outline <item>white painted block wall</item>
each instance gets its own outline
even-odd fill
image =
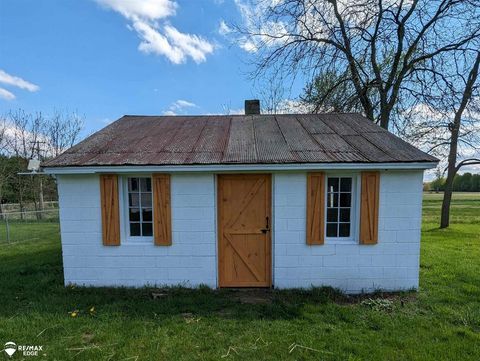
[[[211,287],[217,287],[215,174],[176,174],[171,177],[172,195],[172,217],[173,241],[170,247],[153,246],[153,242],[128,242],[122,238],[120,247],[106,247],[102,245],[99,182],[98,175],[67,175],[57,176],[60,206],[61,230],[65,283],[98,286],[184,285],[191,286],[205,284]],[[306,209],[306,173],[274,173],[273,196],[274,221],[273,236],[273,268],[274,286],[280,288],[320,286],[324,285],[336,287],[351,293],[381,289],[390,290],[418,288],[420,233],[423,171],[386,171],[381,173],[380,196],[379,241],[376,246],[327,242],[323,245],[308,246],[305,241]]]
[[[199,174],[171,175],[172,227],[172,246],[153,246],[153,242],[128,242],[122,239],[120,246],[106,247],[102,245],[100,200],[99,175],[68,175],[57,176],[59,194],[61,231],[65,284],[73,284],[97,286],[118,286],[171,285],[197,286],[201,283],[216,288],[215,190],[214,174]]]
[[[279,173],[275,175],[274,188],[275,235],[274,246],[274,283],[276,288],[287,288],[319,286],[331,286],[349,293],[369,292],[381,289],[386,290],[394,290],[418,288],[423,171],[383,171],[380,178],[379,240],[377,245],[361,245],[356,242],[332,242],[326,241],[324,245],[307,245],[305,241],[306,233],[306,174],[302,173],[291,174]]]

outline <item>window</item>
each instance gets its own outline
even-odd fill
[[[327,185],[326,212],[326,238],[351,238],[353,232],[352,227],[353,177],[328,177]]]
[[[151,178],[143,177],[133,177],[128,179],[128,225],[129,235],[132,237],[151,237],[153,232],[152,219],[152,195]]]

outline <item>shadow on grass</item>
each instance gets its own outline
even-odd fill
[[[207,287],[192,289],[181,287],[157,288],[150,287],[138,288],[124,288],[64,286],[61,259],[58,250],[46,250],[31,254],[27,252],[18,255],[1,257],[0,271],[2,275],[0,286],[0,315],[23,314],[37,314],[57,316],[64,315],[76,310],[81,314],[89,315],[89,311],[93,306],[98,316],[105,315],[128,319],[142,320],[163,319],[175,317],[213,317],[242,320],[266,319],[270,320],[283,319],[288,320],[302,317],[302,310],[309,305],[342,305],[361,302],[364,298],[377,297],[404,297],[405,293],[393,294],[380,293],[367,295],[348,296],[335,289],[327,287],[304,290],[236,289],[226,289],[214,290]]]
[[[214,290],[207,287],[192,289],[183,287],[159,288],[148,287],[140,288],[124,288],[64,286],[61,252],[59,243],[53,239],[51,242],[21,244],[14,246],[4,246],[0,251],[0,315],[5,316],[15,314],[64,316],[75,310],[88,315],[90,309],[94,307],[96,315],[114,316],[119,318],[141,320],[164,319],[174,317],[191,317],[188,315],[244,320],[266,319],[273,320],[302,318],[305,307],[312,306],[325,305],[325,309],[336,306],[362,302],[365,298],[399,298],[403,301],[411,298],[411,293],[385,293],[379,292],[375,294],[351,296],[344,294],[340,291],[329,287],[293,290],[247,289],[226,289]]]

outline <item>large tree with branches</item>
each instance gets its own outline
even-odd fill
[[[326,97],[338,89],[346,86],[352,90],[353,103],[357,103],[366,116],[387,129],[405,109],[413,108],[421,100],[416,97],[419,91],[418,79],[426,74],[432,75],[433,64],[445,54],[463,49],[480,36],[480,0],[323,0],[252,0],[250,10],[243,10],[246,25],[238,27],[239,40],[244,48],[256,52],[254,76],[260,76],[275,68],[289,74],[305,73],[313,79],[318,75],[332,74],[324,91]]]

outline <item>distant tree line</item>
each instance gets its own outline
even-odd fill
[[[15,203],[19,205],[18,210],[22,212],[28,209],[39,210],[44,210],[44,201],[52,201],[57,200],[56,186],[53,177],[41,174],[32,175],[24,174],[29,172],[27,168],[30,159],[37,159],[41,161],[56,156],[77,142],[83,123],[83,118],[74,113],[55,111],[51,114],[47,115],[40,113],[28,113],[22,110],[17,110],[0,117],[0,217],[3,213],[5,204]]]
[[[480,192],[480,174],[473,174],[468,172],[461,175],[457,174],[453,181],[453,192]],[[426,183],[424,190],[429,191],[445,191],[446,179],[442,177],[436,179],[430,183]]]

